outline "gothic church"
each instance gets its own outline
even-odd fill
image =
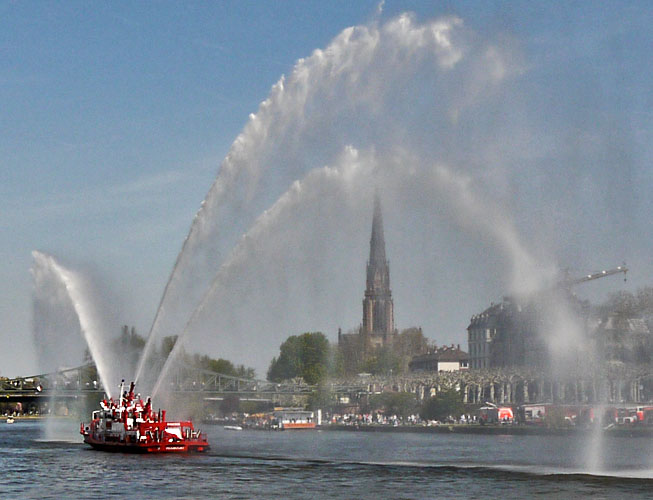
[[[390,288],[389,263],[386,259],[382,214],[380,201],[377,194],[374,200],[374,208],[369,260],[367,264],[366,289],[364,293],[363,306],[363,321],[358,333],[348,334],[343,334],[339,330],[338,339],[339,345],[350,344],[356,344],[362,348],[365,356],[380,347],[392,345],[398,334],[394,324],[394,312],[392,294]]]

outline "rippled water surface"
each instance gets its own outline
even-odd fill
[[[203,426],[213,448],[208,454],[152,456],[99,453],[82,444],[77,422],[55,421],[52,432],[45,432],[46,423],[20,421],[13,424],[0,423],[0,482],[2,498],[277,498],[399,498],[412,499],[435,498],[569,498],[576,497],[611,498],[650,498],[653,487],[653,444],[650,438],[604,438],[600,471],[587,473],[587,438],[563,436],[501,436],[321,431],[279,432],[253,431],[226,431],[216,426]]]

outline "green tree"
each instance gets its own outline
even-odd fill
[[[365,370],[364,364],[365,358],[365,348],[362,336],[354,331],[350,331],[343,336],[343,342],[339,343],[337,347],[338,352],[338,356],[342,361],[342,371],[348,375],[355,374]]]
[[[113,348],[120,367],[120,371],[125,373],[134,372],[137,366],[146,342],[144,338],[137,334],[134,327],[129,328],[126,324],[121,327],[121,334],[117,342],[113,344]]]
[[[236,376],[236,371],[234,365],[229,361],[221,358],[219,359],[213,359],[206,355],[195,354],[193,358],[193,364],[204,369],[215,372],[227,375]]]
[[[404,330],[399,334],[394,344],[395,351],[409,359],[418,355],[426,354],[428,350],[428,341],[424,335],[421,328],[416,327],[412,327]]]
[[[329,345],[329,351],[328,374],[331,377],[336,378],[344,376],[346,374],[345,363],[345,359],[342,350],[336,345]]]
[[[314,410],[320,409],[329,411],[336,405],[337,397],[335,393],[325,386],[320,386],[314,391],[309,396],[307,405],[309,409]]]
[[[415,413],[418,409],[418,403],[415,394],[407,392],[385,392],[371,397],[369,403],[369,410],[383,410],[387,416],[396,415],[404,418]]]
[[[172,351],[178,339],[177,334],[172,336],[168,336],[163,338],[161,344],[161,352],[164,359],[168,357]]]
[[[420,412],[421,418],[425,420],[444,420],[450,416],[456,418],[463,413],[465,408],[462,399],[462,395],[454,389],[445,392],[441,392],[437,395],[426,400],[422,405]]]
[[[328,371],[329,351],[329,342],[321,332],[314,332],[290,337],[280,346],[280,356],[273,358],[267,373],[268,380],[277,382],[296,377],[303,377],[308,384],[317,384],[326,377]]]
[[[131,327],[131,330],[127,325],[123,325],[121,329],[121,335],[119,341],[119,343],[125,351],[136,351],[140,352],[144,348],[146,341],[145,339],[136,333],[135,327]]]
[[[194,354],[192,361],[194,365],[207,370],[231,376],[243,378],[255,378],[255,370],[252,368],[248,368],[243,365],[234,366],[232,362],[221,358],[217,359],[214,359],[206,355]]]
[[[363,371],[378,375],[394,375],[402,373],[402,357],[390,346],[385,346],[377,349],[372,357],[368,358],[362,365]]]
[[[250,367],[246,367],[243,365],[238,365],[236,368],[236,376],[242,378],[250,379],[254,379],[256,376],[255,369]]]

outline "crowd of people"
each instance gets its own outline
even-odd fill
[[[473,424],[478,423],[478,419],[476,415],[464,414],[457,416],[450,415],[442,421],[436,420],[424,420],[417,414],[412,414],[405,417],[393,414],[387,415],[381,412],[375,412],[373,413],[348,413],[340,414],[336,413],[328,415],[323,420],[322,425],[355,426],[369,426],[373,425],[388,426],[433,426],[445,424]]]

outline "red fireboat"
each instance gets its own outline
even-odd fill
[[[166,421],[166,414],[165,410],[154,413],[152,409],[151,398],[145,403],[134,395],[135,383],[131,383],[129,392],[124,392],[124,379],[120,387],[120,399],[116,402],[112,399],[100,402],[101,409],[93,411],[91,423],[81,423],[80,432],[84,437],[84,442],[98,450],[116,452],[143,453],[183,453],[207,451],[210,447],[206,438],[199,430],[195,430],[192,421]]]

